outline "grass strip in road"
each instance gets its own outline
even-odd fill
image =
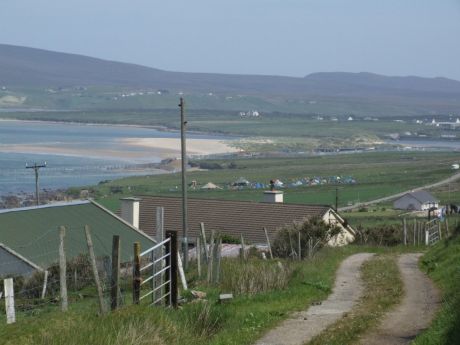
[[[400,302],[403,294],[403,286],[396,260],[397,256],[388,254],[376,255],[373,259],[364,263],[362,269],[362,278],[364,282],[364,294],[359,304],[349,313],[343,318],[327,329],[307,344],[311,345],[345,345],[354,343],[368,330],[377,326],[380,320],[387,311]]]

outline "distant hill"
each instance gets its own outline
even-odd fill
[[[0,86],[28,88],[83,86],[98,86],[137,87],[158,89],[179,90],[192,93],[208,92],[252,95],[269,99],[273,97],[320,100],[325,103],[334,104],[336,110],[344,102],[348,104],[347,111],[351,101],[359,113],[360,104],[364,104],[367,112],[382,105],[387,109],[391,109],[393,105],[398,109],[407,108],[407,113],[433,113],[460,112],[460,82],[445,78],[391,77],[369,73],[346,73],[342,72],[316,73],[308,75],[303,78],[276,76],[238,75],[199,73],[171,72],[138,65],[104,60],[84,56],[16,46],[0,44]]]

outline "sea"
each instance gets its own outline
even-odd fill
[[[133,146],[123,143],[122,138],[180,138],[180,133],[176,131],[170,131],[143,127],[41,122],[5,120],[0,120],[0,196],[11,194],[30,193],[35,190],[35,177],[33,169],[27,169],[26,166],[46,163],[46,167],[39,170],[39,177],[40,189],[47,189],[52,190],[74,186],[80,186],[93,185],[105,180],[110,180],[127,176],[159,173],[157,169],[139,168],[139,164],[154,163],[160,162],[159,152],[147,148]],[[187,133],[188,138],[225,140],[230,138],[217,136]],[[106,156],[97,152],[111,152]],[[52,152],[57,148],[59,152]]]

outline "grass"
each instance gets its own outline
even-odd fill
[[[245,289],[242,294],[237,294],[234,300],[226,304],[217,304],[217,297],[220,292],[229,292],[233,285],[225,283],[220,287],[209,288],[199,285],[194,287],[206,290],[208,294],[208,303],[191,303],[176,311],[160,308],[150,308],[143,306],[127,306],[117,312],[101,317],[96,316],[96,305],[82,307],[77,303],[70,304],[70,312],[64,314],[57,311],[46,311],[35,317],[26,317],[19,313],[16,324],[5,326],[4,319],[0,320],[0,339],[7,339],[5,344],[40,344],[68,344],[72,345],[83,344],[93,345],[116,344],[132,344],[134,340],[142,344],[250,344],[260,337],[262,333],[286,317],[291,312],[305,309],[313,301],[324,299],[330,291],[333,285],[335,272],[340,262],[347,256],[365,248],[350,246],[345,248],[327,249],[319,253],[313,261],[293,262],[292,273],[289,286],[270,288],[256,294],[249,294]],[[232,268],[223,272],[223,275],[239,273]]]
[[[415,339],[413,344],[418,345],[429,345],[433,344],[442,345],[460,344],[460,295],[459,291],[460,281],[460,237],[457,232],[454,236],[435,245],[421,260],[421,267],[433,280],[440,288],[442,292],[442,306],[430,328]]]
[[[340,320],[312,340],[307,344],[314,345],[344,345],[353,344],[368,330],[376,326],[381,318],[390,308],[399,303],[403,294],[403,287],[396,261],[396,255],[379,255],[363,264],[362,271],[362,278],[365,286],[363,295],[358,306],[353,309],[346,317]]]
[[[257,189],[234,190],[229,188],[229,184],[242,176],[253,182],[259,182],[267,184],[269,180],[277,178],[288,184],[302,178],[320,176],[326,178],[332,176],[352,177],[356,179],[356,184],[305,186],[285,189],[285,203],[335,204],[336,187],[338,188],[339,206],[343,206],[380,197],[386,196],[440,180],[451,175],[450,165],[458,158],[456,154],[449,152],[435,154],[418,152],[381,152],[350,155],[341,155],[298,158],[261,158],[226,160],[209,160],[208,163],[221,165],[223,169],[189,172],[188,181],[196,180],[199,186],[211,181],[225,188],[223,190],[211,191],[195,190],[189,189],[189,197],[204,198],[262,201],[262,191]],[[151,195],[180,196],[180,174],[167,174],[150,176],[125,178],[92,187],[99,202],[113,210],[119,207],[118,198],[128,195]],[[229,168],[229,162],[233,162],[236,168]]]

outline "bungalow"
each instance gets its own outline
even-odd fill
[[[418,211],[427,210],[431,208],[438,208],[439,204],[439,200],[432,195],[428,192],[423,190],[411,192],[405,194],[401,197],[394,201],[393,205],[394,209],[411,210],[416,210]]]
[[[265,227],[271,240],[275,238],[278,229],[294,222],[300,222],[313,217],[320,217],[327,223],[339,226],[342,230],[340,234],[331,239],[329,244],[333,246],[345,245],[353,241],[355,236],[355,230],[337,213],[330,206],[316,205],[286,204],[282,202],[282,192],[278,191],[265,192],[265,202],[258,202],[200,199],[188,198],[188,227],[189,231],[188,238],[189,243],[193,243],[200,234],[200,223],[204,223],[207,230],[213,230],[218,231],[225,235],[238,239],[243,235],[246,241],[253,244],[265,244],[266,240],[263,228]],[[164,207],[164,230],[179,230],[180,236],[182,227],[182,199],[174,197],[143,196],[139,199],[133,199],[132,203],[139,203],[139,207],[134,207],[127,205],[126,198],[122,206],[122,214],[126,214],[123,208],[133,211],[139,210],[139,229],[143,231],[148,235],[154,237],[156,233],[156,207]],[[128,218],[137,219],[135,215]]]
[[[131,261],[133,242],[139,241],[144,248],[154,245],[154,241],[147,235],[93,201],[77,201],[79,202],[59,203],[26,208],[8,209],[0,211],[0,277],[12,275],[29,275],[36,271],[42,271],[58,261],[59,235],[58,230],[59,226],[65,226],[66,230],[65,242],[66,256],[69,259],[88,252],[84,229],[85,225],[89,225],[92,233],[95,255],[99,257],[111,255],[112,235],[119,235],[121,240],[121,262]]]

